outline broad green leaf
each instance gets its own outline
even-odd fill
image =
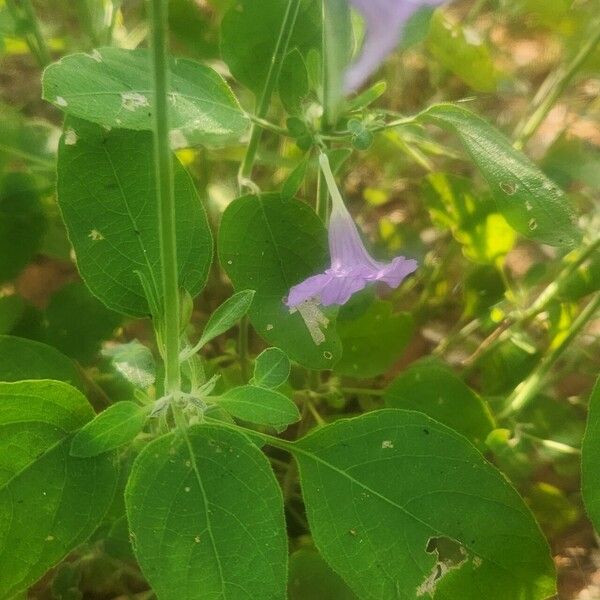
[[[272,347],[263,351],[256,359],[254,370],[254,383],[260,387],[271,388],[276,388],[286,382],[290,373],[290,362],[286,354],[278,348]]]
[[[129,50],[107,47],[93,51],[89,54],[79,53],[66,56],[46,69],[43,78],[43,97],[68,115],[87,120],[104,126],[137,130],[152,130],[153,99],[149,52],[144,49]],[[172,147],[184,147],[196,144],[221,144],[239,137],[246,129],[247,121],[230,89],[220,75],[208,67],[186,59],[169,59],[170,89],[169,96]]]
[[[423,188],[427,207],[433,220],[438,226],[450,229],[454,237],[461,245],[466,257],[478,263],[501,264],[507,253],[513,248],[516,238],[514,231],[508,224],[502,215],[497,212],[491,198],[486,199],[475,193],[472,183],[467,178],[441,173],[434,173],[427,176]]]
[[[300,414],[295,404],[281,393],[271,389],[250,385],[245,385],[230,389],[217,399],[218,405],[237,418],[250,423],[269,426],[279,431],[283,430],[289,425],[300,420]]]
[[[419,411],[464,435],[480,449],[484,449],[487,436],[495,426],[493,418],[485,402],[447,367],[442,363],[435,361],[424,361],[413,365],[394,379],[385,392],[384,399],[387,407]]]
[[[116,485],[117,472],[110,455],[86,459],[71,457],[69,451],[72,434],[93,418],[93,411],[80,392],[63,382],[44,380],[0,383],[0,598],[7,598],[27,588],[94,532],[110,505]]]
[[[111,359],[114,366],[121,374],[125,379],[138,388],[145,389],[151,386],[155,382],[156,376],[156,368],[154,358],[150,349],[142,344],[138,340],[134,340],[124,344],[118,344],[104,349],[103,354]]]
[[[305,178],[310,157],[308,153],[293,170],[284,182],[281,191],[281,197],[286,200],[293,198],[300,189],[303,183]]]
[[[203,331],[199,345],[203,346],[210,341],[228,330],[236,324],[240,319],[246,315],[252,303],[255,293],[253,290],[244,290],[234,294],[229,298],[214,311],[210,317]]]
[[[238,0],[226,13],[221,25],[221,55],[235,78],[259,96],[263,93],[270,69],[279,68],[284,57],[283,53],[298,49],[302,56],[306,56],[310,49],[321,49],[321,0],[299,0],[300,6],[289,41],[282,40],[279,50],[280,54],[275,56],[285,16],[288,10],[293,10],[297,2],[291,3],[286,0]]]
[[[8,172],[0,181],[0,283],[15,278],[28,263],[40,247],[46,224],[44,213],[34,179],[25,173],[15,172]]]
[[[256,289],[256,294],[248,316],[260,335],[271,344],[280,348],[292,359],[306,367],[314,369],[330,369],[341,355],[340,343],[331,316],[327,328],[314,321],[314,315],[305,313],[306,321],[299,311],[291,311],[283,302],[290,288],[307,277],[323,270],[328,262],[327,234],[321,222],[311,208],[297,200],[285,200],[276,194],[263,194],[259,196],[243,196],[231,203],[223,215],[219,232],[219,252],[221,264],[237,289]]]
[[[151,313],[138,272],[142,275],[157,296],[161,279],[152,133],[115,130],[109,132],[98,126],[78,120],[69,120],[59,148],[58,171],[58,199],[81,274],[88,286],[108,307],[131,316],[144,317]],[[204,286],[212,258],[212,239],[206,216],[191,179],[179,162],[174,159],[174,182],[177,211],[176,215],[180,285],[194,297]]]
[[[506,137],[482,118],[460,106],[449,104],[438,104],[422,112],[419,119],[450,130],[459,136],[471,158],[480,170],[490,186],[500,212],[514,229],[524,236],[543,243],[560,246],[571,246],[579,241],[582,235],[576,225],[576,217],[565,193],[555,184],[524,154],[514,149]]]
[[[340,577],[330,567],[314,548],[302,548],[290,555],[288,594],[290,600],[307,600],[311,599],[326,600],[356,600],[356,596]]]
[[[596,530],[600,532],[600,473],[598,469],[600,458],[600,379],[598,379],[590,397],[589,403],[587,424],[582,446],[582,492],[585,508]]]
[[[287,54],[282,64],[278,82],[278,91],[280,99],[286,111],[292,115],[302,115],[302,104],[310,90],[308,74],[306,66],[302,55],[296,47],[292,51]]]
[[[464,437],[422,414],[408,411],[382,410],[351,419],[345,419],[319,429],[297,442],[294,453],[299,464],[302,488],[313,540],[325,559],[361,599],[404,598],[434,598],[438,600],[481,600],[483,589],[486,600],[545,600],[555,593],[555,574],[547,543],[525,503],[507,481]]]
[[[81,282],[74,282],[66,285],[53,295],[44,315],[46,325],[44,341],[60,350],[70,357],[85,363],[90,363],[96,358],[99,351],[101,342],[111,337],[116,329],[121,323],[123,317],[104,306]]]
[[[192,600],[249,598],[283,600],[285,596],[287,557],[287,548],[281,491],[267,460],[257,447],[245,435],[214,425],[189,427],[185,437],[177,434],[166,435],[148,444],[135,461],[126,491],[126,504],[134,548],[142,571],[160,600]]]
[[[371,378],[386,372],[399,357],[409,341],[414,328],[413,317],[408,313],[393,313],[392,303],[376,300],[365,309],[357,305],[348,305],[340,311],[337,324],[343,347],[342,359],[335,366],[336,372],[357,378]]]
[[[497,73],[489,49],[484,41],[475,30],[458,22],[453,22],[441,11],[436,11],[431,19],[427,46],[432,55],[443,65],[460,78],[473,89],[482,92],[494,92],[497,85]]]
[[[7,382],[13,382],[25,380],[50,379],[65,382],[75,387],[82,388],[81,378],[73,362],[67,357],[53,347],[32,340],[11,336],[1,335],[0,340],[0,381]]]
[[[127,401],[121,401],[110,406],[77,432],[72,441],[70,448],[70,455],[80,457],[93,457],[118,448],[132,441],[141,431],[145,423],[148,412],[145,408],[139,406],[133,402]]]

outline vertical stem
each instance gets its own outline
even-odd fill
[[[240,321],[238,339],[238,350],[241,375],[245,384],[249,379],[249,350],[248,345],[249,321],[246,314]]]
[[[596,20],[591,28],[592,34],[584,44],[570,63],[550,75],[543,83],[534,101],[536,108],[530,116],[517,127],[515,147],[521,150],[544,120],[546,116],[559,97],[563,94],[570,82],[581,66],[593,52],[600,41],[600,20]]]
[[[40,29],[38,20],[30,0],[6,0],[6,5],[10,12],[13,19],[18,23],[21,19],[25,21],[29,30],[25,37],[26,42],[31,52],[36,58],[41,68],[43,68],[51,62],[51,56],[48,47]]]
[[[300,0],[289,0],[269,68],[262,93],[258,101],[256,113],[259,118],[264,118],[267,114],[280,70],[282,61],[287,51],[300,6]],[[261,128],[254,122],[251,127],[251,136],[244,159],[241,165],[238,178],[241,184],[250,179],[262,133]]]
[[[506,409],[499,416],[502,418],[512,415],[520,411],[531,402],[543,385],[546,377],[552,368],[557,359],[559,358],[589,320],[593,317],[595,313],[600,307],[600,293],[597,293],[574,321],[568,334],[552,351],[543,358],[539,365],[535,370],[511,395],[508,400]]]
[[[315,210],[318,215],[326,226],[327,226],[329,211],[329,194],[324,175],[320,168],[318,172],[317,189],[317,196]]]
[[[180,313],[176,235],[176,222],[172,156],[169,141],[168,88],[167,37],[168,9],[168,0],[149,0],[151,32],[151,64],[154,82],[154,105],[153,117],[154,147],[158,208],[158,218],[162,279],[163,321],[162,326],[164,343],[163,356],[165,364],[165,391],[176,396],[180,390],[179,341]]]

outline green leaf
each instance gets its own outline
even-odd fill
[[[600,532],[600,473],[598,469],[600,458],[600,377],[591,394],[589,402],[587,425],[582,445],[582,491],[585,508],[596,530]]]
[[[290,555],[288,595],[290,600],[307,600],[311,599],[326,600],[356,600],[356,596],[344,582],[329,566],[318,553],[317,551],[311,548],[302,548]]]
[[[85,457],[96,456],[120,447],[132,441],[141,431],[145,423],[148,412],[145,408],[139,406],[133,402],[127,401],[121,401],[110,406],[77,432],[72,441],[70,448],[70,456]]]
[[[482,450],[485,448],[485,440],[495,426],[493,418],[485,402],[447,367],[442,363],[427,360],[413,365],[397,377],[386,390],[384,396],[386,407],[411,410],[421,412],[462,434]]]
[[[470,156],[489,184],[500,212],[514,229],[526,237],[549,245],[568,246],[576,244],[581,239],[581,233],[577,227],[575,215],[565,193],[557,186],[524,154],[514,149],[506,137],[480,117],[460,106],[449,104],[437,104],[420,114],[419,119],[450,130],[459,136]]]
[[[408,411],[383,410],[352,419],[345,419],[319,429],[297,442],[293,451],[299,464],[302,488],[313,539],[325,559],[344,579],[361,599],[403,598],[434,597],[438,600],[481,600],[483,589],[487,600],[505,600],[509,598],[544,600],[555,593],[555,574],[548,546],[525,503],[507,481],[465,438],[424,415]]]
[[[260,387],[271,388],[276,388],[286,382],[290,373],[290,362],[286,354],[278,348],[272,347],[263,351],[256,359],[254,370],[254,383]]]
[[[467,27],[458,22],[453,22],[441,11],[436,11],[431,19],[429,27],[428,49],[436,59],[449,70],[458,76],[473,89],[482,92],[494,92],[497,85],[497,75],[489,49],[485,42],[474,29]]]
[[[52,296],[45,313],[46,330],[45,335],[45,341],[71,357],[85,363],[90,363],[96,358],[100,348],[100,343],[113,335],[115,330],[121,323],[123,317],[104,306],[81,282],[74,282],[66,285]]]
[[[2,335],[0,339],[0,381],[11,382],[26,380],[49,379],[61,381],[82,389],[81,378],[73,362],[66,356],[53,347],[31,340],[17,337]]]
[[[224,16],[221,26],[221,55],[235,78],[251,90],[258,96],[262,94],[274,57],[286,11],[294,8],[287,0],[237,0]],[[288,53],[296,48],[304,58],[311,49],[321,49],[321,0],[300,0],[300,9],[287,48]],[[283,56],[275,56],[275,69],[281,64]]]
[[[287,200],[293,198],[299,190],[303,184],[310,158],[310,154],[307,154],[298,164],[293,170],[287,178],[284,183],[281,190],[281,195],[282,199]]]
[[[135,461],[126,491],[127,512],[135,551],[142,571],[160,600],[205,600],[209,598],[247,598],[284,600],[286,582],[287,548],[281,491],[267,460],[257,447],[244,435],[213,425],[189,427],[185,437],[175,434],[164,436],[148,444]]]
[[[98,526],[109,507],[116,487],[117,472],[110,454],[88,460],[69,456],[70,436],[93,417],[92,409],[80,392],[63,382],[43,380],[0,384],[0,598],[7,598],[31,585],[79,544],[86,540]]]
[[[357,304],[350,304],[342,308],[339,314],[337,325],[343,348],[342,359],[335,365],[335,371],[341,374],[358,378],[369,378],[385,373],[399,357],[411,338],[415,323],[410,313],[393,313],[392,303],[376,300],[365,309]]]
[[[44,213],[34,179],[25,173],[15,172],[9,172],[0,181],[0,283],[15,278],[29,262],[40,247],[46,225]]]
[[[216,337],[233,327],[240,319],[246,315],[252,303],[255,294],[254,290],[244,290],[234,294],[229,298],[214,311],[210,317],[205,327],[198,345],[201,347]]]
[[[66,56],[46,69],[43,78],[43,98],[69,115],[109,127],[151,131],[152,127],[153,94],[149,52],[144,49],[128,50],[108,47],[95,50],[90,54],[79,53]],[[186,59],[169,59],[170,89],[169,95],[171,138],[173,147],[183,147],[198,144],[221,144],[239,137],[245,130],[248,122],[231,91],[221,76],[208,67]]]
[[[114,366],[121,374],[125,379],[138,388],[145,389],[151,386],[155,382],[156,376],[156,368],[154,358],[150,349],[142,344],[138,340],[134,340],[124,344],[118,344],[103,350],[103,354],[111,359]]]
[[[300,312],[290,310],[283,302],[290,288],[307,277],[322,271],[328,262],[327,232],[311,207],[297,200],[285,200],[276,194],[263,194],[259,196],[245,196],[237,199],[229,205],[222,218],[219,234],[219,253],[221,263],[236,289],[256,289],[256,295],[249,312],[250,319],[257,332],[271,344],[280,348],[292,359],[306,367],[314,369],[331,369],[341,354],[341,346],[330,314],[328,327],[323,329],[308,316],[306,322]]]
[[[269,426],[281,432],[289,425],[300,420],[300,414],[295,404],[288,398],[279,392],[269,389],[252,385],[244,385],[226,391],[217,401],[219,406],[223,408],[236,418],[255,424]]]
[[[58,199],[81,274],[91,291],[110,308],[128,315],[140,317],[149,316],[150,311],[138,272],[142,273],[157,296],[160,288],[160,265],[152,133],[115,130],[109,132],[98,126],[78,120],[70,120],[60,143],[58,165]],[[177,227],[179,274],[179,284],[193,296],[204,287],[212,258],[212,238],[205,213],[191,179],[179,162],[174,159],[174,184],[177,203]]]
[[[310,90],[307,68],[301,53],[296,47],[292,51],[287,54],[282,64],[278,82],[278,91],[280,99],[286,111],[291,115],[302,115],[302,103],[308,94]]]

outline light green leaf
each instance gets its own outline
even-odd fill
[[[0,179],[0,283],[12,279],[18,275],[39,249],[46,226],[46,221],[34,179],[25,173],[15,172],[9,172]]]
[[[283,600],[285,596],[287,557],[287,548],[281,491],[267,460],[254,443],[243,435],[214,425],[192,426],[185,437],[175,434],[164,436],[148,444],[135,461],[126,491],[127,512],[135,551],[142,571],[160,600],[192,600],[249,598]]]
[[[1,335],[0,340],[0,381],[7,382],[13,382],[25,380],[50,379],[66,382],[75,387],[82,388],[81,378],[73,362],[67,357],[53,347],[32,340],[11,336]]]
[[[255,424],[270,426],[280,432],[292,423],[297,422],[300,418],[300,414],[295,404],[288,398],[279,392],[269,389],[252,385],[244,385],[226,391],[217,401],[219,406],[223,408],[236,418]]]
[[[120,447],[132,441],[141,431],[145,423],[148,412],[145,408],[139,406],[133,402],[127,401],[121,401],[110,406],[77,432],[72,441],[70,448],[70,456],[85,457],[96,456]]]
[[[340,577],[333,571],[314,548],[302,548],[290,555],[289,578],[288,588],[289,600],[356,600],[356,596]]]
[[[598,467],[600,459],[600,380],[599,378],[590,396],[587,425],[582,447],[582,491],[585,508],[596,530],[600,532],[600,473]]]
[[[310,158],[310,154],[307,154],[292,171],[284,182],[281,191],[281,198],[287,200],[293,198],[299,190],[303,184]]]
[[[233,4],[223,19],[221,26],[221,55],[235,78],[259,96],[263,92],[276,50],[285,16],[288,10],[293,10],[295,3],[291,3],[286,0],[239,0]],[[321,0],[300,0],[300,7],[291,36],[287,45],[287,52],[297,49],[304,58],[311,48],[321,49]],[[275,56],[274,64],[276,69],[280,64],[284,56]]]
[[[477,394],[442,363],[435,361],[423,361],[412,365],[393,380],[383,396],[387,407],[419,411],[464,435],[481,450],[485,449],[485,440],[495,426],[493,418],[487,405]]]
[[[250,320],[259,334],[271,344],[280,348],[292,359],[306,367],[314,369],[331,369],[342,352],[331,314],[327,315],[329,322],[326,328],[308,315],[306,322],[300,312],[290,310],[283,302],[290,288],[307,277],[323,270],[328,262],[327,233],[314,211],[299,200],[285,200],[276,194],[263,194],[259,196],[244,196],[231,203],[223,215],[219,233],[219,252],[221,264],[236,289],[256,289],[256,295],[249,311]]]
[[[428,49],[437,60],[448,69],[459,77],[473,89],[482,92],[494,92],[497,85],[497,76],[495,67],[488,47],[477,31],[458,22],[453,22],[441,11],[436,11],[431,19],[429,27]]]
[[[293,451],[299,464],[302,488],[313,539],[325,559],[345,580],[359,597],[365,600],[431,598],[438,600],[481,600],[484,589],[486,600],[526,599],[545,600],[555,593],[555,574],[548,546],[526,505],[509,483],[465,438],[424,415],[408,411],[384,410],[345,420],[320,428],[299,441]]]
[[[214,311],[210,317],[205,327],[198,345],[201,347],[216,337],[227,331],[237,323],[240,319],[246,315],[252,303],[255,293],[253,290],[244,290],[234,294],[229,298]]]
[[[393,313],[392,303],[376,300],[365,309],[358,305],[348,305],[340,311],[337,324],[343,347],[342,359],[335,365],[335,371],[344,375],[360,378],[371,378],[386,372],[398,358],[410,340],[414,327],[413,317],[408,313]]]
[[[156,376],[156,368],[154,358],[150,349],[142,344],[138,340],[134,340],[124,344],[119,344],[104,349],[103,354],[111,359],[113,364],[118,371],[122,374],[124,378],[138,388],[145,389],[151,386],[155,382]]]
[[[43,97],[69,115],[109,127],[151,131],[152,124],[153,95],[149,52],[144,49],[129,50],[114,48],[101,48],[89,54],[79,53],[66,56],[46,69],[43,78]],[[221,76],[208,67],[186,59],[169,59],[170,81],[169,104],[173,147],[183,147],[196,144],[221,144],[239,137],[245,130],[248,122],[231,91]]]
[[[568,246],[576,244],[582,236],[576,225],[576,217],[564,192],[555,184],[524,154],[514,149],[507,138],[482,118],[460,106],[449,104],[437,104],[421,113],[419,119],[450,130],[459,136],[470,156],[489,184],[500,212],[514,229],[526,237],[551,245]]]
[[[160,265],[152,133],[115,130],[109,132],[98,126],[78,120],[70,120],[60,145],[58,165],[58,199],[81,274],[89,288],[110,308],[132,316],[144,317],[151,314],[138,273],[142,273],[157,295],[160,288]],[[174,168],[179,274],[179,284],[193,296],[204,287],[212,258],[212,238],[205,213],[191,179],[179,162],[175,159]]]
[[[276,388],[286,382],[290,372],[290,362],[286,354],[278,348],[272,347],[263,351],[256,359],[254,370],[254,383],[260,387],[271,388]]]
[[[72,434],[93,417],[93,410],[79,391],[62,382],[43,380],[0,384],[0,598],[7,598],[27,588],[78,545],[87,539],[97,527],[110,506],[117,482],[117,472],[110,454],[86,460],[68,455]]]

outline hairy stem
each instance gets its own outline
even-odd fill
[[[154,84],[153,122],[156,181],[161,268],[162,272],[162,316],[163,357],[165,364],[165,392],[172,394],[176,401],[181,385],[179,357],[180,303],[179,298],[176,230],[176,211],[173,182],[173,160],[169,142],[168,88],[167,43],[168,0],[149,0],[151,32],[151,62]]]

